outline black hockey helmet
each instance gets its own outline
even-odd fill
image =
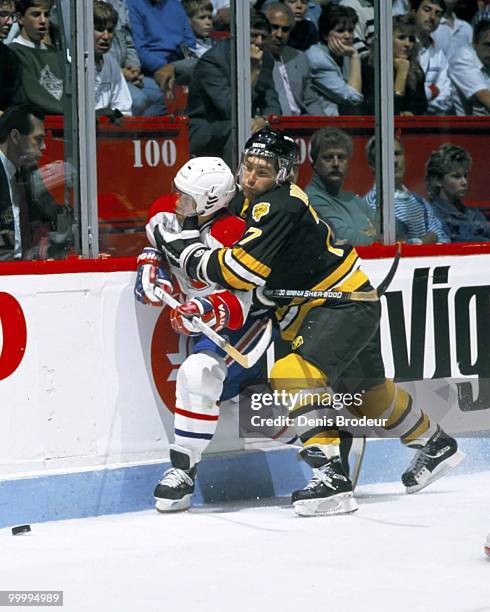
[[[249,155],[263,157],[278,161],[278,170],[277,183],[281,183],[291,178],[293,173],[294,168],[298,163],[298,150],[294,139],[289,135],[278,130],[267,127],[258,131],[249,138],[245,144],[244,153],[245,156]]]

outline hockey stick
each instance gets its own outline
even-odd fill
[[[205,335],[237,362],[238,364],[247,369],[251,368],[263,354],[269,346],[272,336],[272,323],[270,318],[256,346],[247,353],[241,353],[214,330],[201,320],[201,317],[191,317],[190,322]],[[182,304],[162,289],[159,287],[155,289],[155,295],[172,308],[178,308]]]
[[[367,292],[357,291],[350,292],[331,290],[304,290],[282,289],[264,289],[263,293],[266,298],[275,299],[290,299],[294,298],[311,299],[325,299],[332,302],[355,301],[378,301],[388,288],[397,270],[399,262],[401,249],[400,243],[398,243],[396,253],[389,271],[378,287]]]

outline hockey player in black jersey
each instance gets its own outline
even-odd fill
[[[409,393],[386,378],[381,353],[379,330],[381,309],[379,301],[331,301],[325,298],[309,299],[296,297],[285,303],[274,304],[283,339],[291,341],[291,352],[273,365],[270,381],[275,389],[289,393],[296,398],[289,416],[307,424],[296,427],[303,445],[300,455],[313,469],[313,477],[306,487],[292,494],[293,509],[300,515],[334,514],[357,511],[350,480],[343,469],[339,454],[339,431],[329,424],[318,424],[325,420],[325,406],[320,400],[328,387],[339,393],[361,394],[362,404],[350,410],[356,415],[385,420],[385,428],[392,436],[399,436],[403,444],[416,449],[415,459],[402,476],[407,492],[418,491],[459,463],[465,456],[458,451],[456,441],[431,422],[426,414],[413,405]],[[231,247],[211,249],[199,242],[199,233],[189,227],[179,234],[171,234],[159,227],[155,227],[155,241],[188,277],[197,281],[218,283],[226,288],[247,290],[255,288],[258,299],[271,306],[271,302],[264,296],[263,289],[328,290],[347,292],[373,290],[355,249],[349,245],[336,243],[332,229],[318,217],[307,196],[292,180],[297,156],[295,141],[283,133],[266,128],[250,138],[246,145],[239,173],[243,196],[230,204],[230,210],[247,221],[243,237]]]

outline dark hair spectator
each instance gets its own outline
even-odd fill
[[[353,46],[353,36],[354,28],[358,18],[354,10],[348,7],[329,5],[323,9],[319,22],[320,41],[308,49],[307,55],[311,68],[312,83],[320,99],[324,115],[334,116],[341,114],[357,114],[364,99],[361,92],[362,88],[361,63],[359,55]]]
[[[311,82],[310,67],[305,53],[289,46],[288,41],[294,22],[294,16],[286,4],[277,1],[267,5],[265,12],[266,16],[270,25],[271,31],[263,46],[274,56],[274,66],[273,73],[274,85],[279,98],[282,114],[288,116],[305,114],[310,115],[317,115],[322,114],[322,109]]]
[[[128,86],[121,70],[115,58],[109,54],[112,43],[114,31],[118,21],[118,14],[112,5],[102,0],[95,0],[93,4],[94,30],[95,74],[95,109],[100,113],[106,112],[111,117],[116,110],[125,115],[131,115],[132,101]]]
[[[450,144],[445,144],[432,153],[426,164],[426,187],[429,198],[434,211],[452,242],[490,241],[490,225],[480,209],[467,207],[462,200],[468,191],[469,185],[469,173],[471,166],[471,157],[464,148]]]
[[[457,115],[490,115],[490,21],[482,20],[475,26],[472,46],[465,46],[456,50],[451,57],[449,69],[449,74],[455,89],[454,104]]]
[[[47,45],[45,40],[48,35],[50,23],[50,11],[53,4],[52,0],[16,0],[16,6],[17,16],[20,28],[20,33],[13,41],[10,47],[16,54],[21,66],[21,84],[15,96],[15,102],[28,102],[43,109],[48,114],[63,114],[64,84],[64,66],[61,52],[55,48]]]
[[[61,237],[57,244],[51,242],[52,233],[56,228],[57,217],[59,208],[45,188],[41,180],[35,181],[38,163],[45,148],[44,112],[30,105],[25,104],[9,108],[0,119],[0,260],[25,259],[42,259],[63,256],[65,251],[65,237]]]
[[[444,52],[448,60],[450,60],[452,53],[461,47],[471,44],[473,31],[470,24],[456,15],[455,10],[460,0],[446,0],[446,10],[444,16],[442,17],[439,25],[432,35],[435,48]]]
[[[446,10],[445,0],[422,0],[418,1],[412,0],[411,6],[416,25],[416,34],[421,46],[418,57],[419,63],[425,75],[425,91],[428,103],[428,113],[437,115],[448,114],[452,111],[453,103],[453,92],[451,82],[448,75],[448,62],[444,53],[435,47],[432,35],[437,29]]]
[[[190,143],[190,150],[192,155],[214,155],[222,157],[229,165],[231,161],[231,40],[227,39],[219,43],[199,59],[195,67],[189,92],[188,107]],[[265,126],[267,115],[274,114],[281,115],[281,109],[276,91],[274,87],[272,74],[274,63],[272,55],[262,48],[270,30],[269,24],[264,15],[251,11],[251,45],[250,50],[252,97],[252,107],[251,130],[255,131]]]
[[[375,29],[374,16],[374,9],[372,0],[340,0],[339,4],[343,6],[352,8],[356,13],[358,17],[358,21],[355,27],[353,45],[358,52],[361,58],[367,57],[370,52],[374,38]]]
[[[406,165],[405,154],[403,144],[399,137],[395,137],[394,150],[395,182],[394,205],[396,233],[396,239],[414,244],[426,244],[440,242],[445,243],[449,242],[449,237],[444,231],[440,222],[434,214],[430,205],[425,199],[416,193],[409,190],[403,183]],[[369,167],[375,172],[376,168],[376,140],[373,136],[367,144],[365,151]],[[364,200],[377,216],[381,207],[377,197],[376,184],[364,197]]]
[[[344,241],[354,245],[369,245],[375,240],[376,232],[373,222],[374,216],[364,200],[355,194],[342,189],[349,167],[349,162],[352,155],[353,146],[351,137],[341,129],[333,128],[321,128],[314,133],[311,140],[311,156],[314,173],[312,178],[305,190],[309,197],[311,203],[319,216],[331,226],[334,231],[336,240]]]
[[[417,11],[420,7],[421,4],[425,2],[425,0],[410,0],[410,7],[412,11]],[[434,4],[438,5],[444,13],[446,12],[447,8],[447,6],[445,0],[430,0],[431,3]]]
[[[305,51],[313,45],[319,40],[317,28],[314,23],[305,18],[308,10],[308,0],[279,0],[289,7],[293,14],[295,23],[290,35],[289,45],[297,50]]]
[[[23,136],[30,134],[33,128],[32,117],[36,118],[40,121],[44,122],[45,114],[40,108],[29,104],[22,104],[20,105],[12,106],[4,113],[0,119],[0,143],[6,142],[12,130],[16,130]]]

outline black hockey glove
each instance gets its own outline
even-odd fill
[[[163,224],[158,224],[154,231],[154,236],[157,247],[165,253],[170,264],[179,267],[188,278],[201,281],[206,280],[200,276],[200,269],[203,256],[211,250],[200,241],[200,234],[197,223],[197,217],[189,217],[184,220],[182,231],[177,233],[170,232],[164,228]]]

